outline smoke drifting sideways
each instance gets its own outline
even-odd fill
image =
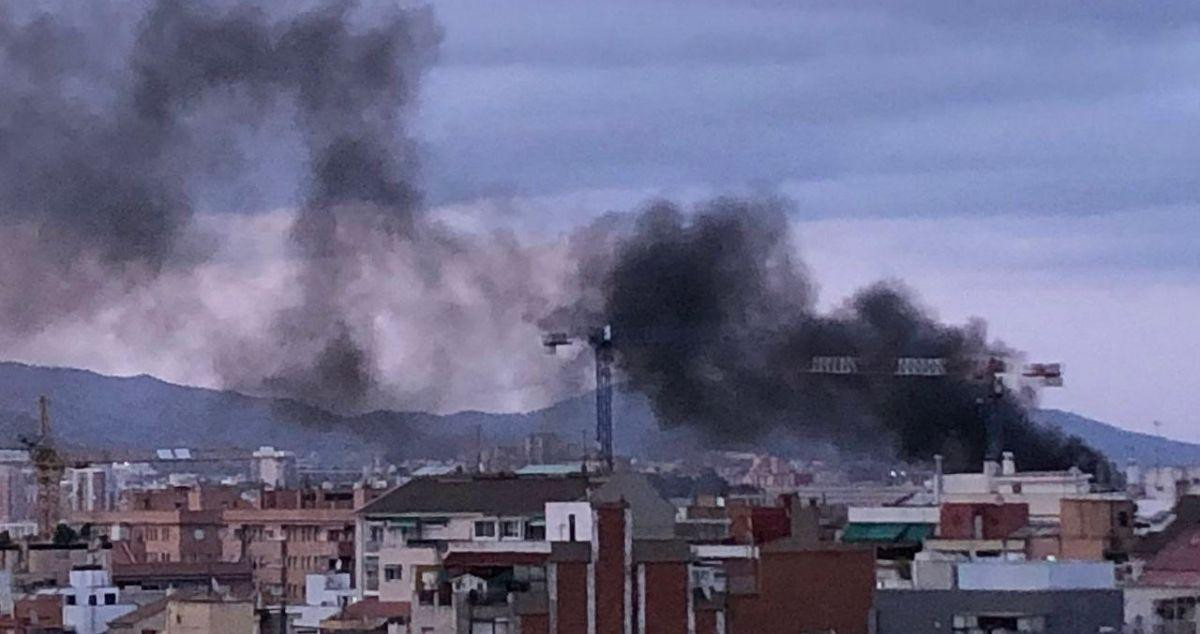
[[[657,416],[664,424],[695,429],[716,444],[758,441],[780,431],[799,438],[908,460],[929,461],[936,452],[944,455],[950,470],[979,469],[987,448],[985,412],[979,402],[988,387],[973,377],[980,360],[1013,352],[988,341],[982,320],[958,327],[936,322],[901,283],[883,282],[861,290],[829,315],[814,309],[815,287],[795,255],[789,229],[790,203],[779,199],[716,199],[687,212],[669,201],[650,204],[612,238],[581,243],[599,245],[580,254],[579,299],[544,320],[547,327],[579,330],[610,322],[624,381],[648,395]],[[1022,469],[1055,469],[1076,466],[1093,473],[1109,473],[1104,457],[1078,440],[1035,425],[1026,416],[1022,394],[1009,394],[995,406],[1006,450],[1014,451]],[[947,377],[900,377],[887,374],[831,375],[809,373],[813,356],[853,356],[862,359],[864,367],[894,367],[896,357],[937,357],[946,359]]]
[[[370,347],[344,314],[343,290],[362,272],[361,244],[349,244],[365,232],[395,240],[412,239],[419,200],[413,145],[403,125],[423,71],[433,60],[440,35],[429,10],[370,9],[369,20],[354,20],[362,11],[354,2],[260,3],[159,1],[108,7],[71,5],[61,12],[19,16],[0,7],[0,69],[7,81],[0,102],[0,208],[5,288],[0,294],[4,338],[19,339],[62,319],[85,319],[118,304],[168,273],[188,270],[207,258],[211,245],[195,230],[192,193],[217,181],[237,179],[213,164],[238,165],[238,147],[211,139],[242,140],[266,129],[283,129],[298,138],[304,157],[277,168],[279,173],[306,171],[291,238],[300,296],[277,316],[273,341],[251,341],[259,365],[249,369],[219,358],[215,362],[232,385],[307,396],[319,404],[352,406],[371,390]],[[246,341],[213,344],[247,353]],[[145,331],[140,335],[151,340],[162,333]]]

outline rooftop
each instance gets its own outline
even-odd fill
[[[388,492],[363,507],[360,513],[390,515],[412,513],[472,513],[515,514],[543,512],[545,503],[582,500],[586,498],[589,480],[581,476],[506,475],[463,475],[416,478]]]

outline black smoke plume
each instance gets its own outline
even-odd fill
[[[1081,468],[1094,472],[1108,467],[1101,455],[1074,439],[1067,439],[1029,422],[1018,395],[1009,394],[997,401],[986,399],[988,382],[977,376],[979,365],[993,355],[1007,355],[1011,352],[988,342],[982,321],[957,328],[934,320],[900,283],[886,282],[863,289],[830,315],[814,310],[814,289],[790,242],[787,202],[776,199],[717,199],[688,213],[668,202],[654,203],[638,214],[631,228],[583,256],[581,285],[590,289],[581,300],[549,318],[545,325],[581,328],[611,323],[621,371],[630,385],[650,396],[656,414],[664,424],[698,429],[715,442],[758,440],[780,431],[853,449],[894,448],[901,459],[930,460],[935,453],[945,454],[950,469],[977,469],[987,450],[986,418],[991,407],[1007,450],[1015,451],[1022,469]],[[900,356],[946,359],[947,376],[893,376],[889,371]],[[828,375],[811,372],[813,357],[856,356],[862,369],[883,369],[877,374]]]

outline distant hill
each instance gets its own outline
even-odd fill
[[[1065,434],[1079,436],[1106,455],[1121,468],[1129,458],[1134,458],[1143,466],[1158,464],[1171,465],[1200,465],[1200,445],[1127,430],[1069,412],[1051,409],[1035,411],[1033,417],[1038,423],[1060,429]]]
[[[594,396],[581,395],[530,413],[491,413],[467,411],[443,416],[418,412],[378,411],[355,416],[338,415],[294,401],[249,396],[234,392],[176,385],[150,376],[114,377],[79,369],[42,367],[0,361],[0,446],[18,446],[20,437],[36,433],[36,398],[43,394],[50,396],[54,431],[61,445],[81,447],[113,447],[151,449],[177,447],[204,448],[254,448],[266,444],[303,451],[339,452],[352,455],[381,452],[397,457],[410,456],[451,457],[463,443],[473,443],[478,428],[487,443],[514,442],[534,431],[553,431],[569,442],[594,432]],[[622,421],[615,438],[619,450],[650,447],[672,435],[659,433],[647,403],[641,395],[618,393],[614,399],[614,415]]]
[[[529,413],[491,413],[472,411],[443,415],[414,412],[378,411],[355,416],[338,415],[294,401],[249,396],[234,392],[176,385],[149,376],[113,377],[79,369],[41,367],[0,361],[0,446],[18,446],[20,436],[35,434],[37,396],[44,394],[51,398],[55,432],[62,445],[98,448],[254,448],[266,444],[304,452],[315,450],[356,460],[369,453],[382,453],[395,458],[410,456],[451,457],[463,446],[472,446],[478,429],[487,444],[514,443],[533,431],[551,431],[570,442],[594,434],[595,394],[580,395]],[[1036,421],[1083,438],[1121,464],[1130,455],[1147,465],[1155,462],[1200,464],[1200,446],[1131,432],[1067,412],[1043,409],[1034,413]],[[673,455],[693,440],[685,430],[660,430],[646,398],[637,393],[618,390],[614,397],[615,445],[619,453]]]

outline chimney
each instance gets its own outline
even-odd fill
[[[1010,476],[1016,473],[1015,461],[1013,452],[1009,451],[1005,451],[1002,455],[1002,464],[1001,471],[1002,475]]]
[[[1135,458],[1129,458],[1126,463],[1125,472],[1126,486],[1132,488],[1138,488],[1142,483],[1141,473],[1139,464]]]
[[[942,454],[937,454],[934,456],[935,464],[935,473],[933,479],[933,492],[935,505],[940,506],[942,501],[943,487],[943,473],[944,471]]]

